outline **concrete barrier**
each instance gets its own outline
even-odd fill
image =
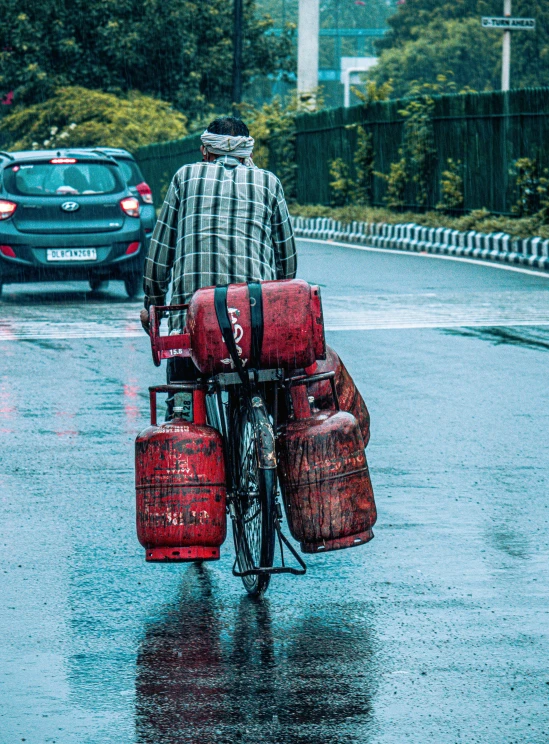
[[[313,218],[293,217],[294,230],[297,237],[322,239],[387,249],[431,253],[526,266],[549,271],[549,241],[538,237],[523,239],[515,239],[504,233],[482,233],[474,231],[462,232],[445,228],[429,228],[412,223],[398,224],[354,222],[347,224],[328,218]]]

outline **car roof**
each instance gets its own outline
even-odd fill
[[[82,148],[87,151],[99,153],[104,153],[114,158],[121,158],[135,160],[132,154],[128,151],[121,148],[106,147],[100,146],[99,147],[89,148]]]
[[[94,150],[86,148],[66,148],[68,149],[44,150],[18,151],[8,152],[0,152],[0,156],[8,160],[13,161],[51,160],[57,158],[69,158],[84,159],[92,161],[104,162],[106,161],[113,165],[118,165],[108,152]]]

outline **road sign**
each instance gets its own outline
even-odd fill
[[[535,30],[536,23],[535,19],[529,18],[494,17],[482,17],[482,26],[486,28],[491,28],[507,30]]]

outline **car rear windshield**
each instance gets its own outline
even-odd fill
[[[5,171],[5,187],[10,193],[26,196],[43,196],[92,195],[116,193],[124,190],[117,167],[109,164],[87,162],[79,162],[58,164],[52,163],[38,163],[32,164],[22,163],[11,165]]]
[[[122,174],[128,185],[135,186],[144,180],[140,170],[136,162],[130,159],[125,159],[117,158],[117,161],[120,167]]]

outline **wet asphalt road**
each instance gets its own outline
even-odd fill
[[[549,741],[549,491],[549,303],[549,278],[420,256],[351,250],[335,245],[301,242],[300,275],[322,285],[329,342],[339,351],[364,394],[372,414],[372,439],[368,451],[379,514],[375,540],[363,547],[309,558],[306,578],[275,577],[263,602],[250,601],[230,572],[233,548],[229,538],[217,563],[203,567],[146,565],[134,529],[133,439],[147,421],[146,386],[162,381],[135,321],[139,303],[125,301],[118,283],[94,298],[82,284],[7,286],[0,307],[0,500],[2,513],[0,584],[0,744],[158,744],[260,742],[285,744],[394,743],[540,743]]]

